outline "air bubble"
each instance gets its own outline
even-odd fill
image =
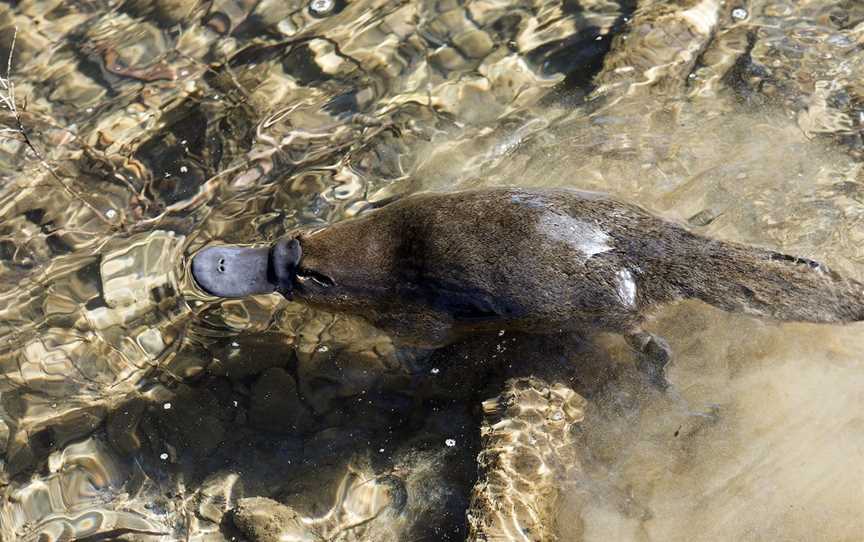
[[[736,20],[742,20],[748,18],[748,13],[746,9],[742,8],[734,8],[731,13],[732,18]]]
[[[445,445],[448,447],[453,447],[457,444],[456,443],[455,439],[451,439],[446,439],[445,441]]]
[[[167,453],[164,452],[159,455],[160,459],[164,461],[168,459],[169,456],[168,453]]]
[[[312,14],[318,16],[325,16],[331,13],[335,7],[335,0],[312,0],[309,4],[309,9]]]
[[[112,219],[116,217],[117,213],[116,210],[112,209],[108,209],[105,213],[105,214],[108,219]]]

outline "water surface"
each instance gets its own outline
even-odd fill
[[[401,349],[361,320],[324,313],[272,296],[219,303],[197,291],[188,274],[189,256],[209,242],[269,243],[295,226],[333,223],[415,191],[503,185],[569,187],[607,192],[716,238],[745,242],[817,259],[854,278],[864,279],[862,159],[864,6],[852,1],[501,1],[217,0],[33,1],[0,4],[0,60],[12,53],[11,79],[25,141],[8,106],[0,119],[0,401],[0,540],[228,540],[254,536],[228,514],[242,497],[268,497],[291,507],[298,537],[333,540],[465,540],[469,493],[476,478],[482,401],[500,393],[504,377],[527,372],[564,383],[586,398],[585,419],[573,436],[579,458],[558,482],[556,531],[561,540],[860,540],[864,531],[864,375],[862,327],[765,323],[687,302],[661,310],[649,328],[667,338],[676,354],[669,373],[674,393],[659,395],[641,380],[621,339],[543,341],[524,337],[480,338],[432,354]],[[276,518],[288,509],[263,509]]]

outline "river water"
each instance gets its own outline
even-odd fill
[[[314,310],[273,295],[220,303],[197,290],[188,273],[189,257],[209,242],[264,243],[299,225],[329,224],[414,192],[500,185],[570,187],[608,192],[711,237],[754,244],[823,261],[839,272],[864,280],[864,4],[850,0],[509,1],[257,0],[26,0],[0,3],[0,326],[0,540],[276,540],[266,525],[294,525],[290,540],[465,540],[470,490],[477,477],[482,401],[498,394],[505,374],[535,372],[562,381],[586,398],[584,420],[571,436],[579,457],[557,484],[550,529],[562,541],[862,540],[864,528],[864,327],[767,323],[688,301],[662,309],[648,326],[672,345],[671,392],[660,394],[642,381],[621,338],[600,336],[589,343],[553,344],[529,338],[476,339],[432,354],[402,349],[361,320]]]

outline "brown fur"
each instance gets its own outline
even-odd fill
[[[361,315],[409,344],[440,345],[470,332],[503,329],[548,333],[572,330],[606,330],[624,333],[639,350],[651,339],[638,330],[644,314],[653,306],[683,298],[697,298],[724,309],[784,320],[839,322],[860,320],[864,314],[864,287],[858,282],[841,278],[815,262],[697,236],[634,205],[617,202],[598,194],[566,190],[532,190],[507,188],[413,195],[361,217],[298,236],[302,252],[294,293],[311,304]]]

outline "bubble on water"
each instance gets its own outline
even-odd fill
[[[731,13],[732,18],[736,20],[742,20],[748,17],[748,13],[746,9],[742,8],[734,8]]]
[[[108,209],[105,213],[106,217],[110,219],[113,219],[117,214],[116,210],[112,209]]]
[[[168,459],[169,456],[168,453],[167,453],[164,452],[159,455],[160,459],[164,461]]]
[[[437,368],[432,368],[430,372],[433,374],[438,374],[440,373],[440,369],[436,367]]]
[[[181,166],[179,170],[181,173],[185,173],[188,172],[188,168],[185,166]]]
[[[169,410],[172,408],[172,404],[169,402],[167,402],[163,404],[163,409],[165,410]]]
[[[327,15],[332,12],[335,7],[335,0],[312,0],[309,4],[309,9],[311,13],[318,16],[322,16]]]
[[[231,344],[232,347],[238,347],[241,345],[236,341],[232,341]]]
[[[379,451],[379,453],[384,453],[385,451],[385,449],[383,448],[381,448],[377,451]]]
[[[456,443],[455,439],[450,438],[445,440],[445,445],[448,447],[453,447],[457,444]]]
[[[318,353],[319,352],[324,353],[328,351],[329,349],[329,347],[325,345],[322,345],[317,348]]]

